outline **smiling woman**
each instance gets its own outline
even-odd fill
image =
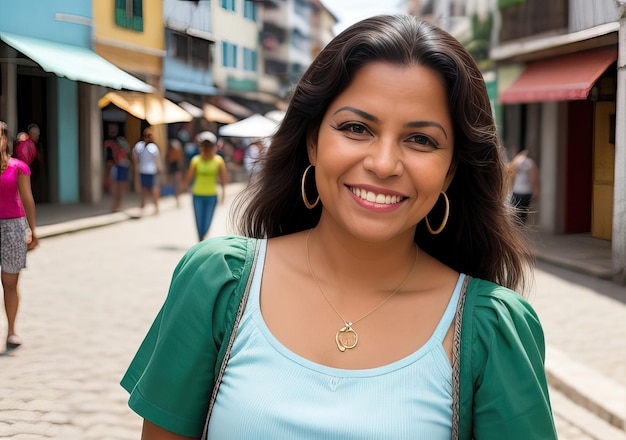
[[[530,256],[505,197],[505,169],[485,85],[477,65],[461,44],[441,29],[412,16],[377,16],[352,25],[327,45],[297,84],[288,110],[262,159],[258,177],[243,192],[235,212],[241,235],[209,239],[190,250],[176,269],[167,300],[121,383],[131,393],[130,406],[144,417],[145,438],[245,438],[360,439],[364,438],[518,440],[556,438],[543,364],[544,352],[542,328],[532,307],[512,289],[523,287]]]
[[[415,227],[433,207],[442,191],[446,191],[454,174],[452,165],[454,150],[454,139],[445,86],[436,72],[420,65],[400,66],[384,62],[372,62],[358,70],[349,86],[330,103],[319,129],[317,142],[309,144],[309,161],[315,166],[317,189],[324,206],[316,229],[321,231],[329,216],[345,228],[345,233],[356,236],[363,240],[381,242],[403,235],[402,240],[410,239],[415,234]]]

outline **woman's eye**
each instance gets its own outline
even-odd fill
[[[428,136],[419,134],[421,135],[416,135],[411,137],[410,140],[415,143],[421,146],[427,146],[435,148],[438,146],[438,143],[434,140]]]
[[[346,124],[341,124],[338,128],[338,130],[347,132],[352,134],[359,135],[365,134],[369,132],[368,131],[367,129],[364,125],[357,123],[344,123]]]

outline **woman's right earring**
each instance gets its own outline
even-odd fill
[[[303,201],[305,205],[308,209],[312,209],[316,207],[318,204],[320,199],[318,194],[317,198],[313,204],[310,203],[307,198],[305,188],[306,178],[308,171],[314,166],[310,165],[305,169],[305,170],[302,177],[301,188],[301,193]]]

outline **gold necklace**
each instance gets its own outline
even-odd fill
[[[320,283],[313,270],[310,259],[309,240],[312,230],[307,233],[306,246],[307,262],[310,273],[327,303],[338,316],[344,322],[344,326],[339,329],[336,334],[335,340],[339,350],[343,352],[347,349],[352,349],[356,347],[359,338],[358,333],[354,330],[353,325],[364,319],[379,309],[397,293],[405,284],[413,271],[417,261],[418,251],[417,245],[415,245],[416,250],[414,262],[410,270],[397,288],[379,304],[375,308],[358,319],[352,322],[345,320],[331,302],[322,288]]]

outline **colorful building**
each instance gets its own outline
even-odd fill
[[[92,50],[92,3],[79,0],[52,0],[46,1],[22,0],[3,4],[0,16],[1,70],[0,119],[6,120],[12,132],[25,131],[29,124],[37,123],[41,130],[38,159],[33,165],[32,184],[36,202],[72,203],[81,201],[92,202],[101,199],[101,189],[98,185],[102,171],[96,165],[101,162],[101,124],[99,118],[98,99],[112,88],[148,92],[153,88],[106,61]]]

